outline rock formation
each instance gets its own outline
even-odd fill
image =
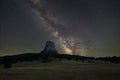
[[[45,48],[44,49],[41,53],[41,54],[46,55],[53,54],[57,54],[58,53],[55,47],[55,43],[51,41],[47,41],[46,44]]]
[[[58,54],[58,53],[55,47],[55,43],[51,41],[47,41],[46,44],[45,48],[44,49],[40,54],[41,60],[44,62],[48,62],[52,60],[51,56],[53,56],[57,54]]]

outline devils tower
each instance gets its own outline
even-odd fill
[[[46,44],[46,45],[43,51],[40,53],[42,61],[45,62],[46,62],[53,60],[49,57],[57,54],[58,54],[58,53],[55,47],[55,43],[51,41],[47,41]]]
[[[55,43],[51,41],[47,41],[46,44],[45,48],[44,49],[41,53],[41,54],[46,55],[53,54],[57,54],[58,53],[55,47]]]

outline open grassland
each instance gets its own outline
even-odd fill
[[[90,63],[92,64],[78,62],[68,61],[64,61],[60,62],[51,62],[47,63],[31,62],[27,62],[19,63],[12,65],[12,68],[10,69],[3,69],[1,66],[0,71],[0,80],[120,80],[120,64],[104,64],[100,63],[96,64]]]

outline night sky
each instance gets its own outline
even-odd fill
[[[62,36],[62,42],[66,41],[67,47],[71,49],[69,46],[71,41],[75,42],[73,43],[80,46],[76,46],[80,48],[80,55],[91,56],[120,56],[120,35],[119,37],[120,31],[120,0],[38,0],[31,0],[33,3],[43,7],[46,11],[43,13],[43,17],[41,18],[39,10],[32,6],[29,2],[29,0],[4,0],[0,0],[0,54],[1,56],[5,55],[9,55],[25,53],[39,52],[44,48],[46,41],[54,41],[56,44],[56,48],[60,53],[64,53],[64,52],[61,47],[61,43],[60,41]],[[44,14],[50,15],[48,16],[44,18]],[[59,32],[59,36],[56,37],[56,33],[57,35]],[[46,19],[43,22],[42,18]],[[47,26],[50,25],[51,27]],[[54,23],[54,25],[51,24]],[[64,36],[65,39],[63,39]]]

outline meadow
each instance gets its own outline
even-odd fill
[[[41,63],[37,61],[38,62],[33,61],[35,62],[25,62],[14,64],[13,63],[12,68],[8,69],[4,69],[1,64],[0,69],[0,80],[120,80],[120,64],[116,64],[108,63],[109,64],[101,63],[86,63],[71,61],[55,61],[47,63]]]

